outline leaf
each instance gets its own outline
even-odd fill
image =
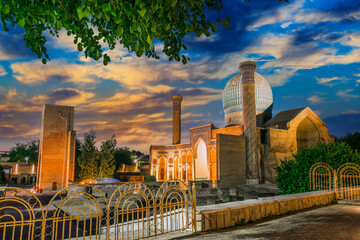
[[[173,7],[176,5],[176,0],[171,0],[170,2],[170,6]]]
[[[79,18],[81,20],[83,15],[83,11],[81,6],[79,6],[79,8],[78,6],[76,10]]]
[[[221,23],[225,28],[229,28],[229,23],[225,21],[222,21]]]
[[[124,20],[122,18],[118,18],[114,20],[116,24],[120,25],[124,25]]]
[[[62,23],[60,21],[56,21],[55,29],[58,30],[60,30],[62,27]]]
[[[153,41],[153,40],[150,35],[148,35],[147,40],[147,41],[150,45]]]
[[[111,61],[109,56],[105,54],[103,58],[103,63],[105,66]]]
[[[43,65],[44,63],[45,65],[47,61],[44,57],[42,60]]]
[[[10,8],[8,4],[6,4],[3,8],[3,13],[6,14],[10,13]]]
[[[211,26],[212,31],[215,32],[217,31],[217,25],[214,23],[212,23]]]
[[[143,9],[139,11],[138,11],[141,17],[144,17],[146,13],[146,8]]]
[[[81,43],[78,43],[77,46],[78,51],[82,51],[83,50],[82,45]]]
[[[205,30],[204,32],[206,36],[206,37],[210,37],[211,35],[211,33],[209,31]]]
[[[105,21],[108,21],[106,22],[110,21],[110,17],[108,13],[105,12],[103,15],[105,19]]]
[[[89,12],[86,8],[82,13],[82,18],[87,18],[89,14]]]
[[[119,36],[123,33],[124,30],[123,27],[117,27],[119,28],[115,29],[115,33],[118,37]]]
[[[25,19],[24,18],[18,21],[19,28],[20,27],[24,27],[25,23]]]

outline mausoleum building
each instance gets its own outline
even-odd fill
[[[279,165],[281,160],[295,153],[304,148],[315,146],[320,141],[328,143],[334,141],[334,137],[329,134],[328,128],[324,122],[308,107],[283,111],[272,117],[273,97],[270,85],[265,78],[255,71],[256,63],[248,61],[240,64],[241,72],[237,74],[228,81],[223,92],[223,108],[225,115],[225,128],[217,128],[211,123],[190,129],[190,140],[186,143],[181,143],[180,135],[181,123],[181,96],[172,97],[173,105],[173,143],[169,145],[150,145],[150,174],[156,176],[157,181],[164,181],[170,179],[180,179],[184,181],[198,181],[209,180],[219,187],[225,187],[262,182],[274,182],[275,173],[274,167]]]

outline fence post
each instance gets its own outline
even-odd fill
[[[46,214],[47,216],[47,211],[46,211],[43,216],[42,226],[41,233],[41,240],[45,240],[45,231],[47,218]]]
[[[334,174],[333,184],[334,184],[335,200],[338,200],[339,199],[338,194],[338,185],[337,181],[338,183],[337,176],[337,171],[335,170],[333,170]]]
[[[194,181],[192,186],[193,194],[192,204],[193,212],[193,226],[196,233],[197,231],[197,220],[196,205],[196,189]]]

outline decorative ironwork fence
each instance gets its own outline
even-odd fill
[[[336,171],[332,169],[330,165],[320,162],[313,165],[309,171],[310,185],[310,190],[327,190],[336,192],[337,199],[354,200],[360,200],[360,166],[356,164],[352,163],[346,163],[340,166]]]
[[[0,192],[3,191],[0,197],[0,238],[5,239],[49,240],[60,239],[93,239],[97,240],[104,239],[141,239],[181,230],[187,230],[196,231],[196,198],[195,185],[192,193],[186,183],[178,180],[170,180],[163,183],[158,189],[150,188],[142,183],[129,182],[118,187],[109,199],[96,187],[89,185],[72,185],[61,190],[54,196],[49,201],[45,195],[36,196],[29,191],[18,188],[0,188]]]
[[[342,165],[337,169],[338,185],[337,194],[337,198],[341,199],[354,200],[360,200],[360,166],[356,164],[351,163],[347,163]]]
[[[333,170],[330,165],[326,163],[320,162],[313,165],[310,170],[310,189],[313,190],[332,190],[333,188]]]

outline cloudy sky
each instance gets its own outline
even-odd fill
[[[51,60],[46,66],[27,48],[23,40],[23,30],[14,27],[7,33],[0,30],[0,150],[7,150],[16,143],[39,139],[42,107],[45,103],[75,106],[75,128],[78,138],[83,138],[84,133],[92,130],[96,131],[99,143],[115,134],[119,146],[127,146],[133,149],[148,152],[150,144],[171,144],[172,104],[170,100],[172,95],[179,94],[184,97],[182,111],[182,140],[186,143],[189,139],[189,128],[205,124],[212,123],[217,127],[224,127],[224,117],[221,98],[223,88],[228,80],[239,71],[238,64],[245,60],[257,61],[258,67],[257,72],[263,75],[271,84],[274,97],[274,115],[280,111],[308,106],[319,115],[328,126],[331,133],[338,137],[360,130],[360,1],[330,0],[302,0],[294,1],[290,4],[279,4],[275,1],[252,1],[244,4],[242,0],[224,0],[224,7],[221,13],[208,13],[211,18],[229,16],[232,20],[228,29],[218,26],[218,31],[209,38],[190,35],[185,38],[191,62],[184,66],[180,63],[167,61],[165,57],[160,60],[153,60],[129,54],[120,47],[108,53],[113,61],[106,67],[102,63],[87,59],[76,50],[72,37],[68,37],[65,32],[61,32],[60,38],[48,38],[47,46]],[[156,48],[161,52],[161,45]]]

